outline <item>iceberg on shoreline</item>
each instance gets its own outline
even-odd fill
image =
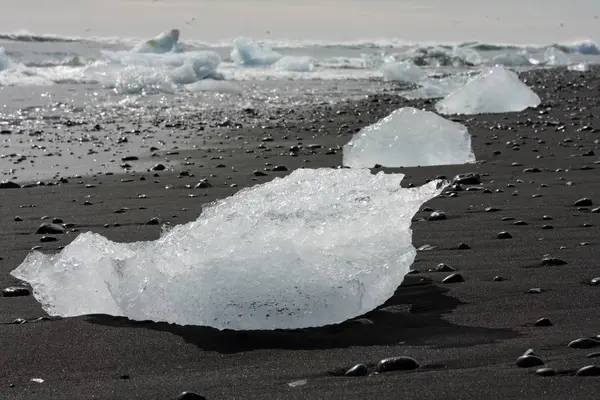
[[[471,148],[471,139],[466,126],[447,120],[432,112],[419,110],[411,107],[405,107],[395,111],[383,119],[372,125],[366,127],[354,135],[350,142],[343,147],[343,165],[353,168],[372,168],[377,164],[387,167],[402,167],[462,164],[475,162],[475,157]]]
[[[470,115],[488,113],[520,112],[528,108],[536,108],[541,102],[539,96],[520,80],[517,74],[500,66],[496,66],[488,71],[480,74],[468,81],[466,85],[452,93],[436,104],[435,108],[438,113],[447,115],[454,114],[463,114]]]
[[[379,173],[375,176],[365,169],[300,169],[285,177],[247,189],[206,207],[196,221],[175,227],[153,242],[115,243],[98,234],[84,232],[55,256],[33,252],[10,274],[31,284],[34,295],[48,314],[66,317],[101,313],[141,320],[163,321],[183,325],[204,325],[222,329],[245,330],[312,327],[342,322],[372,310],[390,298],[403,280],[414,260],[416,251],[412,244],[411,220],[423,203],[440,194],[446,183],[434,181],[420,187],[408,189],[399,187],[404,175]]]

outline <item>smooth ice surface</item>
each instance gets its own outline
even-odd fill
[[[500,66],[497,66],[473,78],[464,86],[437,103],[435,107],[437,112],[441,114],[469,114],[519,112],[531,107],[537,107],[541,102],[539,96],[535,93],[525,84],[519,80],[518,75]]]
[[[442,78],[428,78],[419,82],[420,87],[412,90],[401,93],[401,96],[408,99],[421,99],[442,98],[464,86],[470,78],[469,75],[462,74],[458,74]]]
[[[568,70],[572,71],[581,72],[585,72],[589,71],[589,67],[587,63],[577,63],[579,64],[570,65],[568,68]]]
[[[0,71],[2,71],[11,68],[12,64],[12,62],[9,57],[6,53],[4,48],[0,46]]]
[[[218,328],[253,329],[297,328],[337,323],[370,311],[391,297],[414,261],[416,251],[411,242],[411,219],[423,203],[439,194],[444,186],[439,180],[414,189],[401,188],[402,174],[371,174],[369,170],[341,169],[302,169],[282,178],[247,189],[207,207],[196,221],[174,227],[156,241],[127,244],[112,242],[97,233],[83,233],[54,257],[33,251],[11,275],[31,283],[35,297],[50,315],[73,316],[95,313],[103,313],[143,320],[165,321],[185,325],[206,325]]]
[[[180,51],[178,43],[180,32],[178,29],[174,29],[160,34],[154,38],[141,43],[134,48],[134,51],[141,53],[158,53],[156,54],[171,52],[176,52]]]
[[[544,61],[546,65],[553,66],[566,66],[572,63],[568,55],[562,51],[558,49],[553,47],[549,47],[545,52],[544,57]]]
[[[274,51],[268,45],[261,45],[246,38],[237,38],[234,42],[234,47],[231,53],[231,57],[236,63],[247,66],[261,66],[272,65],[281,59],[282,55]]]
[[[383,64],[380,68],[380,71],[385,81],[398,81],[412,83],[417,83],[426,77],[427,77],[427,73],[421,68],[417,66],[411,61],[406,61],[402,62],[392,62]]]
[[[406,107],[397,110],[375,124],[366,127],[352,137],[351,141],[343,148],[343,164],[352,168],[371,168],[376,164],[388,167],[428,166],[433,165],[461,164],[474,162],[475,158],[471,148],[471,139],[466,127],[460,124],[445,119],[429,111],[423,111],[410,107]]]
[[[314,64],[313,60],[309,57],[303,56],[284,56],[275,63],[274,66],[279,69],[283,71],[294,72],[310,72],[314,70]]]

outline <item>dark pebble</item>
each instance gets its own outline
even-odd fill
[[[16,189],[21,188],[21,185],[11,181],[2,181],[4,182],[0,182],[0,189]]]
[[[2,296],[5,297],[19,297],[26,296],[30,295],[30,291],[28,288],[21,286],[12,286],[14,287],[9,287],[5,288],[2,292]]]
[[[447,284],[452,283],[458,283],[463,282],[465,281],[462,275],[457,273],[453,274],[452,274],[443,279],[441,283]]]
[[[574,206],[579,207],[588,207],[593,205],[593,203],[591,199],[589,198],[581,198],[574,203]]]
[[[548,215],[545,215],[541,218],[544,220],[553,220],[553,219],[552,217]]]
[[[160,225],[162,223],[162,219],[161,219],[158,217],[154,217],[152,218],[146,222],[146,225]]]
[[[284,171],[288,171],[288,169],[287,167],[282,165],[278,165],[273,168],[273,171],[280,172]]]
[[[527,222],[520,220],[518,221],[516,221],[512,224],[516,226],[521,226],[528,225]]]
[[[549,256],[545,256],[542,258],[541,265],[544,266],[555,266],[566,265],[567,263],[566,261],[553,257]]]
[[[501,218],[501,221],[511,221],[515,219],[514,217],[505,217]]]
[[[540,327],[544,327],[551,326],[553,325],[551,321],[547,318],[542,318],[538,320],[537,320],[534,325]]]
[[[398,357],[387,358],[382,360],[377,364],[377,371],[381,373],[385,372],[403,370],[412,370],[418,368],[419,366],[418,362],[414,358],[403,356]]]
[[[600,285],[600,277],[596,277],[596,278],[591,279],[590,284],[592,286],[596,286]]]
[[[36,234],[64,234],[66,229],[59,225],[52,223],[44,223],[37,229]]]
[[[508,239],[512,238],[512,235],[509,233],[505,231],[504,231],[497,233],[497,238],[500,239]]]
[[[530,368],[532,367],[544,365],[544,362],[538,357],[534,355],[530,354],[526,355],[524,355],[518,358],[516,362],[516,365],[521,368]]]
[[[595,365],[590,365],[583,367],[576,372],[576,376],[600,376],[600,367],[599,367]]]
[[[582,349],[587,349],[595,347],[600,346],[600,340],[591,338],[580,338],[570,342],[567,346],[571,348]]]
[[[592,352],[594,353],[590,353],[586,355],[586,358],[595,358],[600,357],[600,352]]]
[[[536,375],[545,377],[552,376],[556,375],[556,371],[554,369],[550,368],[538,368],[540,369],[536,370]]]
[[[554,229],[554,227],[552,225],[546,224],[542,226],[543,231],[544,230],[547,230]]]
[[[206,400],[206,398],[205,397],[200,395],[193,392],[189,392],[185,391],[187,392],[182,392],[177,398],[177,400]]]
[[[462,250],[466,250],[470,249],[470,247],[467,243],[461,242],[457,247],[457,249]]]
[[[446,220],[447,218],[445,212],[439,210],[431,213],[428,217],[428,221],[435,221]]]
[[[256,170],[254,171],[253,172],[254,176],[264,176],[268,175],[266,173],[261,171]]]
[[[457,184],[470,185],[476,185],[481,183],[481,178],[479,174],[473,173],[467,173],[463,174],[459,174],[454,177],[453,182],[453,183]]]
[[[484,209],[486,210],[484,211],[489,212],[497,212],[501,210],[498,208],[492,207],[488,207]]]
[[[368,373],[368,368],[366,365],[362,364],[357,364],[351,368],[346,371],[344,375],[347,376],[351,377],[362,376],[366,376]]]
[[[522,171],[525,172],[532,172],[536,173],[541,172],[541,170],[535,167],[531,168],[527,168]]]
[[[542,289],[540,288],[533,288],[529,289],[527,293],[530,294],[540,294],[542,293]]]
[[[156,171],[162,171],[166,169],[166,167],[162,164],[157,164],[151,168],[153,169],[151,170]]]
[[[15,216],[14,219],[15,222],[19,222],[23,221],[23,218],[19,216]]]
[[[448,265],[443,263],[439,263],[436,269],[437,272],[451,272],[456,271],[455,269]]]
[[[493,279],[493,281],[497,282],[504,281],[504,278],[501,276],[495,276]]]
[[[55,237],[51,236],[43,236],[40,238],[40,242],[46,243],[49,242],[55,242],[59,240]]]
[[[203,188],[208,188],[212,187],[212,184],[205,180],[201,181],[193,187],[197,189],[200,188],[205,189]]]
[[[126,156],[121,158],[122,161],[135,161],[140,159],[136,156]]]

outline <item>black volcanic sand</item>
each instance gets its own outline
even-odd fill
[[[399,169],[407,175],[404,183],[419,185],[437,176],[473,172],[481,174],[482,186],[438,197],[424,206],[447,213],[445,221],[427,221],[430,211],[418,212],[412,227],[415,247],[429,245],[435,248],[419,252],[414,268],[421,272],[411,275],[386,304],[357,321],[322,328],[271,332],[237,332],[134,321],[102,315],[53,320],[37,319],[45,314],[32,296],[0,298],[0,399],[174,399],[181,391],[193,391],[209,399],[444,398],[598,399],[599,377],[574,376],[577,370],[600,360],[585,356],[600,349],[567,347],[572,340],[600,335],[600,287],[589,283],[600,274],[600,213],[591,211],[600,204],[600,145],[599,68],[586,73],[550,70],[521,74],[542,98],[543,106],[520,113],[456,118],[469,126],[478,163],[471,165]],[[67,179],[66,183],[0,191],[0,289],[18,284],[9,274],[35,245],[49,252],[69,243],[79,231],[94,231],[118,241],[151,240],[159,237],[161,226],[145,224],[153,218],[172,225],[196,219],[205,202],[232,194],[239,189],[287,174],[271,170],[281,164],[290,171],[299,167],[329,167],[341,164],[343,146],[355,130],[388,114],[393,109],[407,105],[431,108],[434,102],[409,102],[389,93],[358,102],[293,110],[268,116],[255,109],[254,126],[209,128],[197,139],[210,147],[171,154],[159,153],[153,159],[167,167],[164,171]],[[380,359],[397,356],[412,356],[421,366],[407,371],[384,372],[366,377],[344,377],[342,372],[359,363],[367,364],[371,374]],[[535,374],[537,367],[519,368],[516,360],[530,348],[556,375],[547,377]],[[56,218],[75,225],[64,234],[34,234],[39,226]],[[434,272],[440,262],[448,265],[464,278],[464,282],[440,283],[450,272]],[[213,187],[192,189],[204,177]],[[574,206],[581,198],[590,198],[592,205]],[[541,262],[546,254],[567,263],[556,262]],[[56,237],[58,241],[41,243],[42,236]],[[520,365],[538,364],[531,356]],[[264,171],[266,176],[255,176],[253,171]]]

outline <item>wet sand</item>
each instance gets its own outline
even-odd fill
[[[520,113],[456,118],[469,127],[478,164],[470,165],[396,169],[406,174],[405,183],[422,184],[427,179],[469,172],[481,173],[482,185],[436,198],[424,206],[447,213],[444,221],[426,221],[430,211],[418,212],[413,223],[413,244],[435,246],[432,250],[420,251],[413,268],[417,270],[383,307],[364,316],[373,324],[349,323],[314,329],[268,332],[220,332],[211,328],[174,326],[99,315],[57,320],[36,320],[45,314],[33,297],[0,297],[0,337],[3,345],[0,360],[0,399],[173,399],[185,389],[212,399],[301,399],[352,398],[470,399],[475,398],[596,399],[599,377],[575,377],[578,368],[600,362],[600,358],[585,357],[597,349],[574,349],[567,346],[574,339],[600,335],[599,301],[600,287],[589,284],[600,272],[597,259],[600,254],[599,225],[600,187],[598,145],[600,134],[599,68],[583,74],[559,70],[530,72],[522,75],[542,98],[543,106]],[[152,240],[159,237],[161,226],[145,224],[153,217],[174,225],[196,219],[204,203],[287,173],[271,171],[274,166],[283,165],[290,171],[299,167],[334,167],[341,164],[341,148],[357,129],[404,105],[432,107],[433,102],[408,102],[390,93],[359,102],[292,110],[278,115],[262,115],[260,110],[245,110],[256,123],[208,128],[198,139],[199,150],[169,149],[170,143],[154,153],[139,154],[140,162],[166,165],[166,171],[67,178],[68,183],[0,190],[0,289],[19,283],[9,274],[35,245],[49,252],[69,243],[78,232],[56,235],[57,242],[43,243],[35,232],[46,216],[73,223],[78,231],[94,231],[118,241]],[[352,378],[339,376],[358,362],[372,366],[384,357],[413,356],[421,366],[415,370]],[[516,359],[530,348],[558,375],[551,377],[536,376],[534,368],[518,368]],[[440,263],[448,264],[464,277],[463,283],[440,283],[450,272],[431,272]],[[545,254],[566,261],[566,265],[541,265]],[[208,189],[192,189],[204,177],[213,185]],[[549,318],[552,326],[534,326],[540,318]],[[582,198],[592,199],[592,206],[574,206]],[[499,232],[508,232],[512,238],[498,239]],[[303,380],[307,383],[291,387],[289,383]],[[463,241],[470,249],[455,249]],[[267,176],[256,176],[253,171],[264,171]],[[27,323],[11,323],[19,317]]]

